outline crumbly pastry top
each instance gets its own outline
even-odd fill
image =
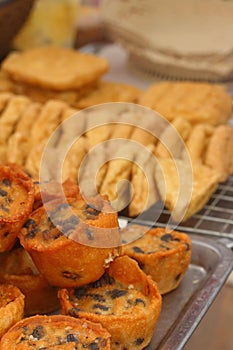
[[[149,305],[150,301],[150,297],[145,295],[141,292],[134,288],[133,284],[124,285],[120,282],[116,281],[106,273],[99,280],[83,287],[76,288],[70,297],[70,301],[73,306],[69,311],[69,315],[78,315],[78,313],[83,311],[86,312],[104,315],[110,315],[121,316],[130,315],[135,312],[146,313],[146,309]]]
[[[98,324],[94,324],[85,320],[78,320],[70,317],[58,315],[59,316],[36,316],[25,319],[17,324],[11,330],[3,339],[1,349],[9,349],[13,348],[18,350],[29,349],[35,349],[39,350],[56,348],[69,350],[74,349],[81,350],[85,349],[94,350],[101,350],[110,349],[109,344],[109,334]]]
[[[182,234],[181,232],[171,231],[167,231],[163,229],[158,228],[150,229],[146,232],[145,227],[138,225],[132,225],[132,226],[122,230],[122,243],[124,244],[128,241],[130,242],[123,247],[127,251],[131,250],[134,254],[149,254],[147,255],[158,253],[162,254],[169,251],[180,249],[191,250],[191,243],[186,234]],[[141,237],[137,240],[134,241],[133,237],[140,236],[141,232]]]

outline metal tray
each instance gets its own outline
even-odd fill
[[[192,252],[191,263],[179,287],[174,291],[163,296],[163,302],[162,311],[153,336],[151,342],[146,348],[146,350],[181,350],[187,342],[219,292],[233,268],[233,253],[230,248],[231,244],[227,247],[224,240],[222,242],[213,238],[198,236],[200,235],[190,234],[193,245]]]

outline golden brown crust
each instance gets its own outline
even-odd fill
[[[155,175],[158,190],[162,199],[169,210],[174,221],[178,222],[186,220],[199,211],[208,201],[211,196],[215,191],[219,183],[219,174],[214,170],[202,164],[189,166],[186,161],[178,159],[177,160],[167,159],[160,159]]]
[[[79,108],[85,108],[89,107],[103,103],[112,102],[136,102],[142,92],[141,90],[135,87],[128,84],[122,83],[113,82],[105,81],[100,81],[96,87],[81,99],[78,99],[75,105]]]
[[[7,332],[9,328],[22,319],[24,314],[24,296],[17,287],[7,284],[1,284],[0,287],[0,339]]]
[[[11,249],[15,242],[18,233],[31,212],[34,201],[34,186],[33,182],[20,166],[13,164],[8,164],[0,166],[0,204],[1,202],[0,211],[0,252]]]
[[[122,231],[122,238],[123,240],[127,239],[130,243],[122,245],[122,253],[136,260],[139,264],[139,265],[146,274],[151,276],[158,285],[159,290],[161,294],[167,293],[177,288],[181,281],[189,265],[191,258],[192,241],[186,234],[180,232],[167,230],[162,228],[149,229],[148,227],[137,225],[132,225]],[[142,237],[136,240],[132,238],[140,236]]]
[[[0,345],[0,350],[6,350],[15,349],[20,350],[33,348],[38,350],[43,348],[50,349],[62,349],[67,350],[87,348],[98,348],[100,350],[110,350],[110,335],[100,324],[96,324],[85,320],[76,319],[72,317],[60,315],[46,316],[38,316],[26,318],[19,322],[6,333],[2,339]]]
[[[34,262],[38,269],[42,274],[52,285],[64,287],[72,287],[82,285],[99,278],[103,272],[105,267],[105,260],[112,256],[114,257],[119,252],[115,247],[119,245],[118,225],[117,214],[113,212],[111,208],[107,202],[97,198],[87,203],[79,198],[67,198],[67,202],[62,199],[53,200],[48,202],[45,207],[40,207],[30,215],[29,219],[25,224],[19,235],[21,243],[30,254]],[[51,214],[52,222],[48,216],[46,210]]]
[[[100,322],[104,328],[106,328],[111,335],[111,350],[127,348],[129,350],[143,349],[150,341],[160,314],[161,306],[161,295],[159,294],[157,286],[150,277],[146,276],[135,261],[126,256],[122,256],[117,258],[111,263],[104,276],[99,280],[88,286],[78,289],[67,290],[65,289],[59,291],[59,296],[61,303],[63,313],[69,314],[76,317],[88,319],[93,322]]]
[[[205,157],[205,164],[219,173],[220,177],[220,182],[226,181],[229,175],[233,173],[233,132],[233,128],[229,125],[221,125],[215,129],[210,139],[207,149]]]
[[[212,125],[218,125],[227,122],[232,114],[232,100],[230,96],[222,85],[217,85],[205,83],[190,82],[164,82],[152,84],[139,99],[139,103],[155,110],[168,120],[171,121],[177,117],[181,117],[188,120],[191,124],[204,123],[208,123]]]
[[[59,91],[66,89],[74,89],[79,88],[97,80],[101,75],[107,71],[108,67],[107,61],[105,59],[92,55],[82,53],[75,50],[49,46],[44,46],[46,47],[33,48],[20,53],[12,53],[7,56],[2,65],[3,72],[6,72],[13,80],[41,87],[53,89]],[[26,66],[28,70],[24,70]]]

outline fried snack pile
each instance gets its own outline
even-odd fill
[[[38,350],[45,346],[49,348],[57,346],[67,349],[77,345],[77,348],[120,349],[124,348],[141,350],[150,343],[161,312],[162,298],[157,283],[139,267],[138,263],[122,252],[122,237],[119,229],[117,212],[112,209],[106,197],[83,198],[76,183],[70,180],[63,183],[47,182],[39,187],[38,182],[30,179],[32,186],[32,206],[30,211],[25,213],[24,207],[19,205],[19,196],[23,205],[25,200],[24,184],[20,183],[19,174],[26,181],[30,178],[21,166],[11,163],[0,166],[0,192],[2,197],[5,187],[19,182],[17,191],[4,206],[0,214],[2,231],[7,225],[5,218],[19,221],[21,225],[17,227],[17,231],[7,233],[17,240],[13,246],[7,246],[0,254],[0,313],[1,317],[0,328],[0,349],[32,347]],[[188,243],[184,245],[182,241],[178,242],[176,233],[177,246],[184,247],[187,252],[187,264],[182,265],[182,276],[179,268],[179,280],[178,282],[176,269],[171,277],[172,283],[175,275],[177,284],[173,289],[180,283],[190,261],[191,243],[187,235],[182,235]],[[58,300],[60,301],[61,312],[68,316],[41,316],[59,309]],[[72,300],[65,297],[70,293],[74,293],[77,300],[70,304]],[[169,245],[171,259],[178,252]],[[18,218],[15,217],[15,206],[18,206]],[[0,243],[4,242],[5,236],[0,236]],[[59,190],[59,185],[64,192],[65,198]],[[162,230],[162,235],[166,237],[166,231]]]
[[[2,63],[0,74],[0,149],[0,163],[14,162],[25,167],[34,178],[38,178],[43,152],[52,133],[61,125],[60,132],[53,141],[50,164],[46,170],[48,179],[56,179],[55,169],[60,156],[71,139],[76,137],[76,141],[71,144],[62,165],[62,181],[69,179],[82,184],[92,193],[98,192],[102,195],[107,195],[118,212],[127,207],[128,215],[134,217],[145,211],[161,199],[169,210],[174,221],[178,222],[186,220],[196,213],[205,205],[220,183],[225,181],[233,172],[232,152],[233,148],[233,128],[227,123],[232,114],[232,98],[222,85],[188,82],[164,82],[152,84],[144,91],[124,83],[103,81],[103,75],[108,69],[108,62],[102,58],[92,55],[86,55],[78,51],[50,46],[10,54]],[[151,109],[161,114],[169,123],[161,127],[155,122],[147,126],[147,131],[140,128],[141,120],[133,115],[136,125],[124,124],[124,112],[119,113],[118,123],[93,127],[94,112],[92,118],[82,116],[69,127],[65,122],[72,116],[86,108],[107,102],[131,102]],[[131,145],[124,142],[118,147],[105,141],[120,139],[131,141]],[[187,163],[191,164],[192,184],[188,179]],[[137,147],[132,146],[132,142],[141,145],[145,151],[142,155]],[[96,172],[95,164],[101,164],[100,168]],[[181,196],[185,192],[190,192],[189,196]],[[122,159],[122,154],[127,155],[126,159]],[[123,200],[115,203],[121,196]],[[152,131],[157,128],[156,136]],[[81,166],[85,158],[85,164]]]

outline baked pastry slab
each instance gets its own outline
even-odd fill
[[[45,206],[40,207],[32,213],[19,234],[20,241],[23,246],[29,253],[38,269],[50,284],[61,287],[76,287],[93,281],[97,279],[103,274],[107,260],[114,257],[118,254],[119,236],[117,213],[113,212],[108,202],[100,198],[96,198],[88,203],[78,197],[74,198],[67,198],[67,200],[61,198],[47,202]]]
[[[0,252],[3,252],[12,248],[15,242],[18,233],[30,214],[34,203],[34,185],[32,180],[21,167],[15,164],[0,165]]]
[[[76,319],[72,317],[60,315],[46,316],[38,316],[26,318],[19,322],[6,333],[1,340],[0,345],[0,350],[27,349],[59,349],[70,350],[75,349],[79,350],[84,349],[110,350],[110,335],[101,325],[90,322],[86,320]]]
[[[122,349],[133,350],[145,348],[149,343],[153,334],[161,309],[162,300],[155,282],[140,269],[136,261],[126,256],[121,256],[112,261],[104,274],[98,281],[83,287],[75,289],[60,289],[59,296],[63,313],[79,318],[101,323],[104,328],[106,328],[111,335],[111,350]]]
[[[75,89],[77,89],[99,79],[101,75],[107,71],[108,67],[107,61],[103,58],[92,55],[79,52],[76,50],[51,46],[43,46],[45,47],[32,48],[19,53],[14,52],[8,55],[2,65],[2,70],[12,79],[16,81],[35,86],[44,88],[53,89],[57,91]],[[24,70],[26,66],[28,70]]]
[[[123,239],[122,253],[136,260],[144,272],[152,277],[152,278],[158,285],[159,290],[162,295],[176,289],[180,283],[189,265],[191,259],[192,243],[188,235],[180,232],[158,228],[151,229],[147,227],[138,225],[132,225],[122,230],[122,241]],[[135,237],[138,237],[141,236],[141,238],[135,240]],[[125,240],[130,242],[126,245]]]
[[[232,114],[232,100],[230,96],[222,85],[185,81],[187,82],[175,82],[170,81],[166,82],[160,82],[151,85],[139,99],[139,104],[152,108],[159,113],[165,118],[170,121],[174,120],[177,117],[181,117],[187,120],[192,124],[203,123],[208,123],[212,125],[219,125],[228,121]]]
[[[9,328],[22,319],[24,314],[24,296],[18,288],[9,284],[0,284],[0,339],[7,332]],[[0,348],[1,350],[1,345]]]

